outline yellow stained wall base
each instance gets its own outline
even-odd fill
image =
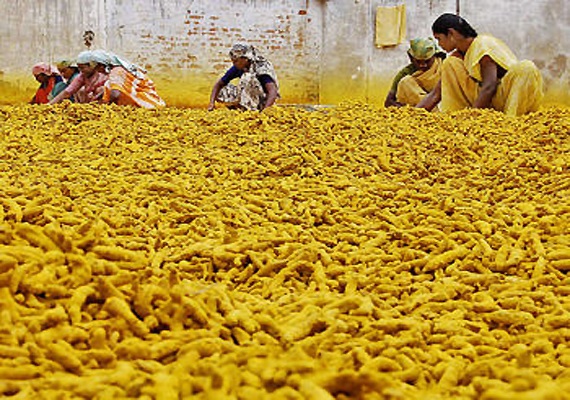
[[[322,81],[322,87],[320,101],[323,104],[338,104],[344,101],[360,101],[379,106],[383,105],[387,94],[391,85],[392,77],[370,77],[366,86],[364,83],[359,84],[354,82],[348,82],[346,78],[340,77],[328,77]]]
[[[2,75],[0,78],[0,105],[12,105],[29,102],[32,98],[39,84],[34,80],[33,76],[13,75]]]
[[[544,102],[546,105],[557,104],[562,104],[570,106],[570,76],[568,76],[565,82],[562,79],[560,80],[549,82],[549,83],[545,91],[545,95]]]
[[[203,108],[207,107],[212,88],[219,76],[202,75],[198,76],[164,76],[150,74],[160,95],[169,106],[189,108]],[[0,105],[12,105],[26,103],[32,98],[39,85],[32,76],[22,75],[0,76]],[[296,81],[280,82],[282,98],[278,102],[286,104],[312,104],[318,102],[318,93],[304,82],[306,78]]]
[[[329,78],[323,81],[320,95],[309,90],[306,85],[295,82],[280,82],[282,97],[279,102],[285,104],[338,104],[344,101],[361,101],[376,105],[382,105],[390,86],[392,77],[374,77],[369,80],[368,88],[363,84],[347,85],[346,79],[338,78]],[[212,87],[218,76],[176,77],[171,76],[165,77],[159,76],[153,77],[160,94],[169,106],[179,107],[200,108],[207,106]],[[17,75],[4,75],[0,77],[0,105],[15,105],[29,102],[39,85],[31,76]],[[570,84],[562,81],[550,82],[545,92],[545,104],[560,104],[570,106]]]

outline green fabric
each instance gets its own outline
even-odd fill
[[[408,51],[409,55],[416,59],[427,60],[431,58],[438,52],[443,51],[438,45],[434,38],[417,38],[410,41],[410,47]]]
[[[410,75],[417,71],[415,67],[411,62],[410,64],[400,70],[395,77],[392,84],[390,91],[396,93],[399,82],[406,76]]]
[[[67,84],[65,82],[61,81],[61,82],[56,83],[49,95],[49,98],[52,99],[54,98],[67,87]]]

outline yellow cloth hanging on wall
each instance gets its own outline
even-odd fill
[[[398,45],[405,40],[406,32],[406,15],[405,4],[391,7],[377,7],[376,14],[375,44],[378,48]]]

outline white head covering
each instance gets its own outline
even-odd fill
[[[113,59],[111,54],[103,50],[99,49],[91,51],[91,55],[92,61],[103,65],[107,67],[113,66]]]
[[[124,68],[139,79],[143,78],[146,71],[145,69],[122,58],[113,53],[98,49],[91,51],[84,51],[77,56],[77,63],[87,63],[92,64],[92,63],[104,65],[108,69],[116,66],[120,66]]]
[[[79,53],[77,57],[76,58],[77,63],[80,64],[90,64],[92,61],[92,51],[84,51],[80,53]]]

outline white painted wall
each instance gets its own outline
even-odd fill
[[[382,104],[391,80],[398,70],[409,62],[406,52],[408,45],[407,41],[398,46],[381,48],[375,47],[375,19],[377,7],[390,7],[404,4],[406,8],[407,40],[422,36],[431,36],[430,28],[432,20],[443,12],[455,11],[455,0],[429,1],[381,0],[348,0],[346,1],[328,1],[325,6],[322,59],[321,94],[321,101],[334,103],[343,98],[358,97],[377,104]]]
[[[407,39],[430,34],[431,23],[440,13],[456,11],[457,0],[119,0],[0,0],[0,13],[4,16],[0,29],[0,103],[28,99],[36,84],[30,72],[31,66],[38,61],[51,61],[75,55],[85,49],[82,39],[84,30],[93,30],[96,34],[94,47],[109,49],[146,66],[163,96],[172,105],[198,106],[206,104],[211,85],[230,66],[226,53],[233,42],[243,40],[255,44],[275,64],[282,88],[283,102],[336,103],[344,99],[355,99],[381,104],[393,75],[407,62],[407,42],[391,48],[377,49],[374,45],[374,24],[376,7],[405,3],[407,10]],[[461,14],[480,32],[489,32],[507,42],[519,57],[533,60],[542,70],[549,92],[570,105],[570,65],[570,1],[564,0],[459,0]],[[7,89],[21,91],[21,96],[7,93]]]

